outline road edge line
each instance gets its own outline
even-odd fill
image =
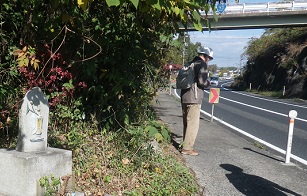
[[[265,141],[242,130],[220,119],[214,116],[213,115],[213,119],[232,129],[260,143],[280,153],[285,155],[286,153],[286,151]],[[291,154],[290,157],[299,162],[305,165],[307,165],[307,161],[295,155]],[[202,110],[200,110],[200,112],[210,117],[211,119],[211,114],[208,113]],[[177,93],[175,88],[174,90],[176,97],[180,99],[180,97]]]

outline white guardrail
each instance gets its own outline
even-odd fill
[[[302,10],[306,10],[307,8],[307,2],[278,2],[280,3],[276,3],[256,4],[244,4],[246,3],[239,5],[230,5],[226,7],[225,12],[242,12],[240,13],[259,11],[273,12],[280,11],[289,11]]]
[[[223,7],[224,5],[224,9],[217,9],[217,13],[222,14],[230,14],[245,13],[266,12],[275,12],[290,11],[294,11],[307,10],[307,2],[298,2],[292,1],[294,2],[281,2],[261,3],[245,3],[239,4],[241,3],[235,4],[227,4],[223,5],[223,2],[221,6]]]

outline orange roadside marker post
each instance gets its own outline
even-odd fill
[[[214,105],[214,104],[219,102],[219,100],[220,88],[210,88],[209,99],[209,103],[213,104],[212,105],[211,118],[211,122],[213,122]]]
[[[285,163],[288,164],[290,163],[290,159],[292,146],[293,135],[294,121],[297,117],[297,111],[295,110],[290,110],[288,115],[290,119],[289,124],[288,140],[287,143],[286,156]]]

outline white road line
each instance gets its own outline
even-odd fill
[[[229,89],[223,87],[224,84],[228,84],[229,83],[225,83],[221,85],[222,88],[228,91],[232,91],[231,92],[234,93],[250,97],[257,99],[268,101],[277,103],[291,106],[303,108],[307,109],[307,107],[305,106],[298,105],[294,104],[287,103],[274,100],[272,100],[268,99],[255,96],[247,94],[234,91],[229,90]]]
[[[286,153],[286,151],[267,142],[259,138],[255,137],[255,136],[244,131],[222,120],[218,118],[213,116],[213,119],[236,131],[258,142],[280,153],[285,155]],[[290,157],[299,162],[305,165],[307,165],[307,161],[295,155],[291,154]],[[211,114],[208,113],[202,110],[201,109],[201,113],[202,113],[210,117],[211,117]]]
[[[236,131],[258,142],[266,146],[267,146],[272,149],[285,155],[286,153],[286,151],[265,141],[250,134],[228,123],[214,116],[213,115],[213,119]],[[305,165],[307,165],[307,160],[305,160],[295,155],[291,154],[290,157],[295,160]],[[201,109],[201,113],[202,113],[210,117],[211,119],[211,114],[208,113],[202,110]],[[176,89],[174,91],[176,96],[179,98],[181,97],[177,94]]]
[[[251,105],[236,101],[220,96],[219,98],[222,99],[224,99],[228,101],[236,103],[242,105],[256,109],[261,110],[266,112],[271,113],[282,116],[287,117],[289,116],[286,114],[284,114],[277,112],[269,110],[255,106]],[[307,120],[305,119],[300,118],[296,118],[295,120],[304,121],[302,122],[307,122]],[[210,92],[206,91],[204,92],[208,93]]]

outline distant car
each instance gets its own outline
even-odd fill
[[[211,76],[210,78],[210,82],[212,86],[218,86],[219,81],[219,77],[217,76]]]
[[[231,79],[231,76],[229,76],[224,79],[229,80]]]

